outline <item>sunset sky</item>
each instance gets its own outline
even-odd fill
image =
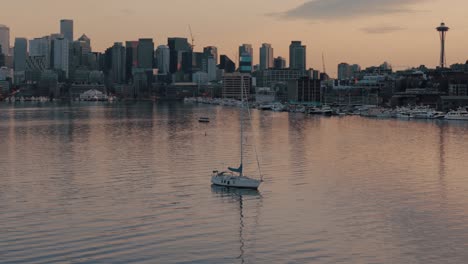
[[[448,34],[447,51],[447,63],[465,62],[468,58],[468,2],[464,0],[264,0],[135,0],[131,1],[117,0],[16,0],[2,3],[0,23],[10,27],[12,45],[15,37],[35,38],[59,31],[59,20],[63,18],[73,19],[75,23],[75,39],[85,32],[91,39],[94,50],[102,51],[117,41],[133,40],[142,37],[154,38],[155,45],[166,44],[168,37],[178,36],[189,37],[188,24],[192,27],[196,41],[196,51],[207,45],[217,45],[220,53],[235,58],[239,44],[250,43],[254,45],[255,61],[258,62],[258,49],[262,43],[272,43],[274,50],[274,55],[288,58],[288,47],[291,40],[302,40],[307,47],[308,67],[322,69],[321,54],[325,54],[327,71],[334,76],[339,62],[357,63],[364,67],[388,61],[397,69],[423,64],[433,67],[438,63],[439,53],[439,38],[435,29],[443,20],[451,29]]]

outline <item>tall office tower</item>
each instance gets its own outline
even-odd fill
[[[338,66],[338,80],[346,80],[351,78],[352,77],[351,70],[352,72],[351,66],[347,63],[340,63]]]
[[[5,56],[2,52],[1,45],[0,43],[0,67],[6,66],[5,65]]]
[[[158,73],[162,74],[166,74],[170,72],[170,50],[168,46],[164,45],[161,45],[157,47],[156,52],[156,62],[158,70]]]
[[[207,57],[207,58],[211,56],[212,57],[214,58],[215,62],[215,64],[218,64],[218,51],[217,47],[213,46],[207,46],[209,47],[204,47],[203,52]]]
[[[49,40],[50,38],[50,69],[55,69],[54,64],[55,59],[54,58],[55,51],[54,46],[54,40],[62,38],[64,38],[62,34],[56,33],[52,34],[51,33]]]
[[[290,68],[293,69],[306,70],[306,46],[302,45],[301,41],[292,41],[289,48],[290,56]]]
[[[114,83],[121,84],[125,82],[126,76],[126,63],[125,65],[126,58],[125,54],[126,52],[125,48],[121,42],[116,42],[111,49],[111,62],[112,82]]]
[[[244,73],[251,73],[252,71],[252,63],[253,59],[249,53],[245,52],[243,53],[242,53],[239,59],[239,72]]]
[[[280,56],[274,59],[274,69],[282,69],[286,68],[286,59]]]
[[[153,39],[149,39],[147,38],[145,39],[139,39],[138,44],[137,52],[138,60],[138,68],[147,69],[152,69],[153,67],[154,53],[154,46]]]
[[[271,44],[264,43],[260,49],[260,70],[263,70],[273,68],[274,64],[273,63],[273,49],[271,45]]]
[[[62,19],[61,21],[60,19],[60,32],[64,37],[64,38],[70,42],[71,42],[75,39],[74,38],[73,20],[66,19]]]
[[[91,43],[91,39],[84,34],[76,41],[78,41],[80,42],[83,49],[83,53],[91,53],[92,51]]]
[[[446,60],[445,47],[446,35],[449,30],[449,27],[446,26],[445,23],[442,22],[440,26],[435,29],[439,32],[441,44],[440,59],[440,67],[443,68],[446,66]]]
[[[217,70],[215,58],[211,57],[210,56],[207,60],[207,67],[208,81],[215,81],[217,78]]]
[[[241,44],[243,45],[239,46],[239,50],[238,54],[239,58],[239,64],[242,54],[248,53],[252,59],[252,64],[250,65],[252,68],[253,70],[253,61],[254,55],[253,48],[251,44]]]
[[[191,47],[186,38],[168,38],[168,44],[170,51],[170,73],[175,73],[181,70],[182,64],[182,54],[185,52],[191,52]]]
[[[16,38],[15,40],[14,53],[14,70],[17,71],[25,71],[26,69],[27,48],[27,44],[28,42],[26,38]]]
[[[355,78],[358,76],[361,70],[361,66],[357,64],[354,64],[349,67],[351,67],[352,77]]]
[[[233,73],[235,70],[236,65],[235,64],[229,57],[225,55],[221,55],[220,58],[220,60],[219,69],[224,70],[225,73]]]
[[[66,39],[62,37],[58,37],[58,38],[53,39],[52,43],[53,49],[53,67],[54,69],[63,71],[65,74],[65,78],[69,78],[69,41]]]
[[[126,41],[125,47],[126,51],[125,69],[126,75],[125,79],[126,83],[131,83],[133,79],[133,72],[138,66],[138,41]]]
[[[2,48],[1,47],[0,53],[2,53],[6,56],[10,55],[10,31],[8,27],[4,25],[0,25],[0,44]]]
[[[29,56],[32,57],[44,57],[45,66],[48,70],[49,69],[51,64],[50,61],[51,49],[50,40],[49,36],[47,36],[40,38],[36,38],[32,40],[29,41]]]

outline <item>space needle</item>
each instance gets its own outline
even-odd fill
[[[441,68],[445,68],[446,64],[445,45],[446,35],[449,30],[449,27],[446,26],[444,22],[442,22],[440,26],[436,28],[436,29],[439,33],[441,41],[441,45],[440,62],[440,66]]]

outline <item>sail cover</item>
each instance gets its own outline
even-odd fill
[[[233,168],[229,167],[228,169],[233,172],[236,172],[242,174],[243,169],[243,165],[241,164],[239,168]]]

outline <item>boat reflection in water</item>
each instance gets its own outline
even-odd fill
[[[245,214],[244,209],[252,209],[250,208],[244,208],[245,204],[245,200],[257,200],[258,202],[256,207],[257,211],[261,206],[262,201],[262,197],[259,191],[255,189],[248,189],[230,188],[216,185],[212,185],[211,188],[212,192],[222,198],[227,198],[231,203],[239,205],[239,240],[240,244],[239,251],[239,255],[237,258],[242,262],[240,263],[245,263],[245,244],[244,233],[245,225],[244,218]],[[258,211],[255,217],[255,228],[258,224]]]

